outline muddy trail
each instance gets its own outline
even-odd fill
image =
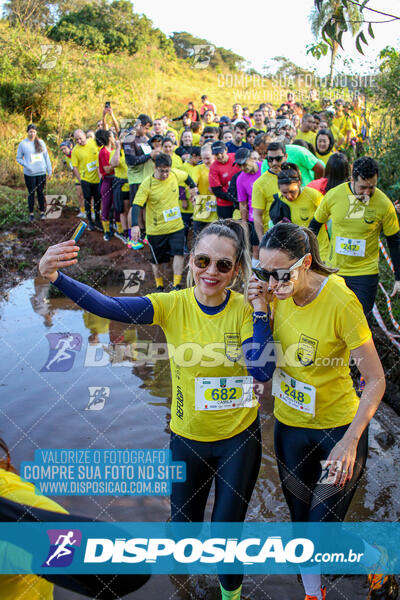
[[[0,257],[1,261],[0,280],[0,290],[2,294],[22,281],[37,276],[39,259],[50,245],[69,239],[79,222],[76,209],[66,206],[63,210],[62,217],[57,219],[36,220],[32,223],[26,223],[3,228],[0,234]],[[125,279],[124,270],[136,270],[145,271],[140,276],[145,279],[147,291],[154,291],[150,259],[150,249],[146,246],[138,250],[129,249],[120,239],[113,237],[109,242],[105,242],[100,231],[89,232],[87,229],[79,242],[80,251],[78,264],[68,269],[69,275],[100,290],[111,285],[123,285]],[[372,326],[374,340],[385,371],[387,384],[384,399],[400,416],[400,354],[378,326]],[[168,271],[169,281],[172,287],[172,271]],[[57,294],[53,287],[50,293]]]

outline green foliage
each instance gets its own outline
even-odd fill
[[[318,43],[312,44],[308,44],[307,47],[306,54],[310,54],[315,58],[318,60],[323,56],[327,56],[326,55],[328,51],[329,47],[328,43],[320,42]]]
[[[197,53],[204,51],[209,58],[209,66],[214,69],[227,69],[234,71],[241,69],[244,63],[244,58],[230,50],[220,47],[216,47],[207,40],[202,38],[198,38],[187,32],[174,32],[171,38],[177,56],[188,61],[193,67],[198,54],[196,55],[195,49],[197,46]]]
[[[167,53],[173,52],[172,42],[158,29],[153,28],[152,21],[146,17],[134,13],[132,3],[127,0],[114,0],[110,3],[102,0],[100,4],[87,4],[77,11],[68,13],[62,17],[56,25],[49,30],[48,34],[50,38],[56,41],[71,41],[86,48],[108,54],[112,53],[127,52],[132,55],[147,46],[154,46]]]

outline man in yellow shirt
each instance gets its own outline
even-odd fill
[[[88,139],[85,133],[80,128],[74,131],[74,137],[76,144],[71,153],[71,162],[73,169],[73,173],[76,178],[81,184],[85,205],[86,216],[88,221],[88,229],[93,230],[97,228],[101,231],[103,230],[100,217],[101,196],[100,191],[98,169],[97,170],[99,149],[96,143],[93,139]],[[92,197],[94,204],[95,222],[93,222],[91,211],[91,201]]]
[[[201,155],[202,163],[196,166],[197,176],[196,182],[198,186],[199,195],[194,198],[193,225],[193,233],[195,238],[209,223],[217,220],[217,210],[216,197],[212,193],[209,186],[209,170],[211,165],[215,159],[211,149],[212,143],[206,143],[201,148]]]
[[[341,99],[337,99],[335,102],[335,115],[332,120],[330,128],[335,138],[335,144],[337,148],[349,145],[352,129],[351,119],[345,114],[344,109],[344,101]]]
[[[269,209],[274,199],[273,197],[279,190],[277,180],[277,176],[280,172],[282,163],[287,162],[287,157],[285,144],[278,142],[271,142],[268,147],[266,158],[269,168],[261,177],[254,182],[252,192],[252,202],[254,218],[254,225],[260,242],[265,232],[269,227]]]
[[[164,291],[164,284],[162,274],[159,265],[170,261],[171,255],[173,259],[173,272],[174,276],[173,283],[174,289],[182,289],[181,285],[184,260],[184,226],[179,205],[179,185],[189,185],[191,197],[197,194],[197,187],[192,178],[185,172],[178,169],[172,169],[172,161],[169,155],[161,153],[155,159],[155,167],[154,174],[149,176],[143,181],[138,190],[132,208],[132,225],[131,236],[133,241],[138,242],[140,234],[140,229],[138,225],[138,219],[140,212],[140,208],[146,205],[146,232],[152,255],[151,262],[156,285],[158,291]]]
[[[301,126],[296,135],[296,139],[300,139],[310,143],[315,147],[315,142],[316,134],[313,129],[314,125],[314,117],[310,114],[305,114],[301,122]]]
[[[315,213],[314,217],[309,227],[317,234],[322,224],[332,219],[332,233],[330,242],[329,263],[339,269],[339,275],[343,276],[349,288],[355,293],[363,307],[365,314],[369,316],[374,304],[379,280],[379,238],[381,231],[386,237],[395,271],[395,280],[392,296],[400,292],[400,239],[398,218],[394,207],[390,199],[376,187],[379,169],[378,164],[373,158],[365,156],[354,161],[351,183],[344,183],[330,190],[324,197]]]

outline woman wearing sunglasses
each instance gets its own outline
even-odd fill
[[[252,302],[259,296],[272,305],[274,342],[281,345],[280,367],[275,369],[272,388],[274,398],[275,432],[275,450],[282,487],[293,522],[343,521],[363,471],[367,456],[368,440],[368,425],[379,404],[385,390],[385,376],[361,305],[342,278],[334,274],[337,270],[326,266],[321,260],[316,236],[309,230],[292,223],[279,223],[265,234],[260,244],[260,264],[249,284],[248,297]],[[321,589],[321,575],[304,571],[302,575],[307,600],[322,600],[325,596],[325,589]],[[360,400],[355,392],[349,370],[350,357],[367,381]],[[367,545],[364,551],[367,566],[371,567],[380,561],[380,551]],[[371,598],[393,598],[372,591],[378,583],[370,576]],[[382,583],[388,592],[394,581],[382,576]]]
[[[110,298],[60,273],[57,269],[76,264],[79,247],[72,240],[50,247],[40,262],[40,273],[85,310],[103,317],[127,323],[160,325],[169,344],[173,393],[171,411],[171,448],[173,461],[186,461],[187,471],[185,483],[172,483],[171,516],[173,521],[202,522],[211,484],[215,480],[215,498],[211,521],[220,522],[243,522],[258,474],[261,458],[261,437],[257,403],[252,390],[253,378],[265,380],[271,377],[265,369],[246,367],[243,356],[248,364],[260,356],[271,336],[264,298],[254,298],[252,308],[240,294],[230,289],[238,275],[247,283],[251,272],[247,233],[239,222],[229,220],[213,222],[202,230],[196,238],[189,262],[188,288],[167,294],[157,293],[142,297]],[[222,600],[239,600],[241,592],[242,575],[220,575]]]
[[[321,193],[316,190],[309,187],[301,188],[302,180],[300,171],[297,165],[293,163],[287,162],[282,164],[277,180],[279,190],[279,194],[274,194],[274,199],[269,211],[270,218],[273,224],[279,223],[284,218],[299,226],[307,227],[313,218],[315,212],[323,197]],[[329,239],[326,228],[321,228],[318,236],[319,252],[325,261],[329,253]]]

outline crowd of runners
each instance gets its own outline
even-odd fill
[[[203,350],[202,361],[179,364],[170,356],[172,382],[171,447],[173,460],[187,462],[187,481],[172,485],[171,514],[172,521],[202,521],[211,483],[216,482],[212,521],[243,521],[258,475],[262,450],[258,403],[253,393],[253,380],[271,381],[275,405],[275,453],[284,495],[294,522],[343,521],[364,469],[368,450],[368,425],[384,395],[385,377],[369,328],[379,280],[379,235],[384,234],[394,268],[393,297],[400,291],[400,237],[398,216],[393,202],[378,188],[379,164],[365,153],[371,128],[368,113],[358,96],[350,105],[339,99],[331,107],[313,101],[306,109],[288,92],[287,101],[277,109],[263,103],[252,112],[236,103],[230,116],[218,116],[215,104],[204,95],[199,112],[191,102],[183,114],[172,119],[141,114],[132,122],[118,120],[108,102],[95,131],[75,130],[72,140],[64,140],[60,147],[75,179],[81,214],[90,230],[101,229],[106,243],[114,235],[129,245],[144,241],[149,245],[156,292],[143,297],[110,298],[59,271],[77,262],[79,246],[72,240],[49,247],[40,264],[41,274],[88,312],[126,323],[160,325],[172,349],[194,340]],[[43,212],[43,187],[52,170],[43,140],[38,140],[34,124],[17,151],[29,192],[29,212],[33,221],[34,191],[38,192],[39,209]],[[387,574],[389,559],[384,547],[358,541],[369,582],[369,598],[393,600],[397,595],[396,577]],[[300,569],[307,600],[323,600],[326,594],[319,572]],[[240,600],[242,575],[219,575],[222,600]],[[279,368],[267,347],[278,344],[284,360]],[[350,358],[358,366],[359,378],[356,390],[349,369]],[[163,266],[172,259],[173,281],[168,285]],[[185,262],[188,270],[187,286],[183,281]]]

